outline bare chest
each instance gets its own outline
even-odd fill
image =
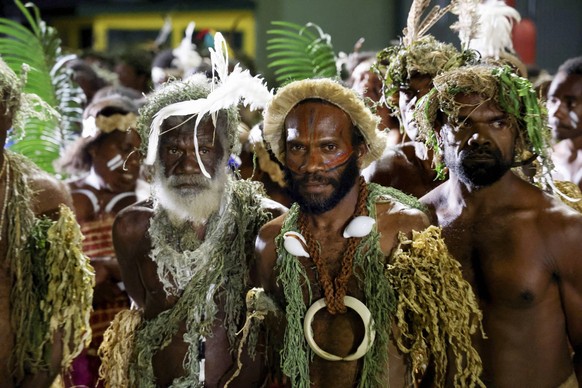
[[[513,308],[529,308],[539,303],[555,288],[556,278],[552,268],[550,256],[535,223],[517,215],[510,216],[480,217],[469,219],[460,218],[443,228],[443,235],[451,253],[461,263],[463,274],[473,287],[482,304],[491,304]]]

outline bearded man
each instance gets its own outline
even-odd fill
[[[211,82],[204,76],[197,76],[184,81],[174,81],[155,91],[141,111],[138,127],[147,151],[147,161],[153,162],[153,199],[125,208],[117,217],[113,229],[113,240],[126,289],[138,309],[118,315],[100,350],[107,373],[105,378],[111,386],[198,386],[213,387],[224,386],[237,369],[232,351],[238,344],[236,334],[244,317],[244,295],[249,283],[248,273],[254,239],[260,226],[270,219],[272,213],[279,214],[284,208],[263,198],[260,183],[235,180],[230,173],[229,158],[238,152],[237,126],[239,122],[236,104],[224,109],[200,115],[167,113],[180,104],[193,107],[211,97]],[[236,386],[261,386],[264,369],[255,367],[261,362],[260,356],[253,360],[248,355],[256,350],[254,345],[241,357],[244,367],[232,382]],[[115,352],[121,352],[128,365],[118,365]]]
[[[510,168],[538,154],[541,176],[548,183],[550,168],[547,122],[530,82],[514,74],[509,67],[500,68],[483,65],[456,69],[439,75],[433,80],[434,87],[419,104],[417,120],[420,128],[437,154],[443,154],[450,179],[421,199],[435,214],[450,252],[461,263],[464,276],[471,284],[481,304],[486,339],[475,338],[475,344],[483,360],[483,381],[487,386],[506,387],[577,387],[582,375],[582,240],[582,216],[539,188],[515,175]]]
[[[266,314],[265,323],[273,337],[272,345],[280,357],[280,381],[299,387],[364,387],[407,386],[423,374],[427,362],[432,366],[433,379],[424,380],[441,387],[449,378],[462,386],[477,383],[481,363],[471,347],[470,335],[477,330],[479,313],[475,307],[469,285],[463,280],[457,263],[449,258],[436,227],[428,228],[429,220],[416,199],[393,189],[365,183],[359,171],[381,155],[386,141],[384,133],[378,130],[379,118],[371,113],[356,92],[327,78],[293,82],[280,89],[267,108],[264,123],[265,139],[285,169],[291,196],[296,202],[287,213],[266,224],[261,230],[256,244],[257,258],[256,278],[263,290],[252,290],[248,309],[257,315]],[[445,375],[451,363],[462,373]]]

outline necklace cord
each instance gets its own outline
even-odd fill
[[[302,212],[300,212],[298,223],[299,228],[303,236],[305,236],[307,243],[307,251],[315,264],[319,277],[320,284],[323,288],[328,312],[333,315],[337,313],[345,313],[347,309],[344,303],[344,299],[347,291],[347,284],[353,272],[353,262],[356,250],[362,238],[352,237],[348,239],[345,256],[343,254],[340,272],[333,281],[327,267],[320,254],[322,249],[318,244],[314,244],[314,239],[308,224],[306,215]],[[359,176],[359,185],[358,200],[353,217],[363,215],[367,215],[366,203],[368,194],[368,188],[364,178]]]

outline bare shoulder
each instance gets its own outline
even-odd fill
[[[547,198],[547,206],[541,208],[539,216],[539,225],[545,235],[551,236],[551,240],[563,242],[566,239],[582,248],[582,239],[579,237],[582,236],[582,214],[568,206],[556,198]]]
[[[384,253],[389,254],[396,245],[398,240],[399,233],[403,233],[411,237],[412,231],[421,231],[427,228],[430,224],[429,218],[424,211],[395,200],[383,199],[376,203],[376,213],[377,229],[381,236],[381,246]]]
[[[261,204],[262,208],[270,212],[273,216],[273,217],[277,217],[287,212],[288,208],[280,203],[269,198],[263,197],[261,200]]]
[[[38,169],[33,169],[27,179],[29,186],[33,193],[32,204],[35,215],[45,215],[52,217],[58,213],[58,208],[62,203],[73,209],[73,204],[71,196],[67,186],[65,183],[57,179],[48,173]]]
[[[144,237],[149,227],[149,223],[154,213],[152,202],[149,200],[136,203],[125,208],[118,213],[115,219],[113,227],[113,238],[115,239],[122,238],[134,241]]]
[[[270,249],[274,250],[275,243],[274,241],[281,231],[284,220],[285,220],[286,212],[263,225],[260,229],[257,237],[256,248],[257,255],[261,256]]]
[[[259,231],[255,244],[255,255],[256,261],[252,273],[252,277],[259,285],[267,290],[271,290],[276,289],[274,269],[277,258],[277,253],[275,240],[281,231],[285,217],[285,213],[279,216],[263,225]]]
[[[395,200],[383,200],[380,202],[376,203],[376,221],[380,227],[380,225],[390,225],[398,227],[399,231],[406,232],[413,230],[422,230],[429,226],[430,223],[427,215],[423,210],[416,208]]]
[[[444,206],[446,206],[446,199],[444,193],[447,182],[444,183],[430,191],[418,200],[427,208],[427,212],[433,224],[438,224],[438,219],[437,214],[439,210]]]

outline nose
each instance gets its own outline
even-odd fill
[[[551,99],[547,104],[548,111],[548,115],[550,118],[554,117],[560,120],[564,120],[568,119],[568,110],[566,104],[562,103],[562,101],[558,99]]]
[[[468,145],[474,147],[481,147],[487,145],[491,145],[491,141],[490,140],[483,132],[484,131],[476,130],[470,137],[468,141]]]
[[[196,156],[196,152],[193,150],[189,150],[183,154],[177,169],[176,168],[176,173],[181,174],[200,174],[201,170]]]
[[[323,170],[323,162],[322,157],[320,152],[314,152],[313,150],[309,150],[306,155],[305,161],[301,167],[302,167],[303,172],[312,173]]]

